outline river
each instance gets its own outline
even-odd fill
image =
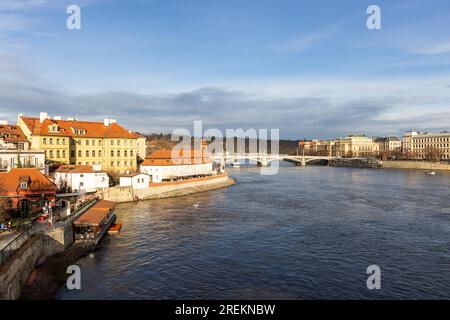
[[[284,165],[276,176],[260,176],[258,168],[234,168],[229,174],[237,180],[237,184],[228,188],[177,198],[155,200],[119,205],[117,211],[118,219],[124,226],[120,236],[107,236],[94,254],[79,261],[82,279],[82,290],[61,289],[59,299],[404,299],[450,299],[450,173],[440,173],[432,177],[420,171],[361,169],[324,167],[297,167]],[[381,268],[381,290],[368,290],[366,268],[373,263]]]

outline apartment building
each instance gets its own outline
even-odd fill
[[[0,171],[3,172],[20,167],[33,167],[44,173],[45,171],[45,152],[38,150],[29,150],[30,143],[18,125],[10,125],[6,120],[0,120]]]
[[[427,160],[450,160],[450,133],[445,131],[440,133],[423,133],[417,134],[411,137],[411,152],[415,158]]]
[[[335,149],[335,156],[340,157],[369,157],[373,155],[378,152],[378,146],[374,142],[372,138],[369,138],[364,135],[350,135],[344,138],[340,138],[336,140]]]
[[[39,118],[18,116],[18,125],[31,143],[31,149],[44,150],[46,159],[50,164],[73,165],[84,165],[89,166],[100,165],[103,171],[112,171],[118,173],[125,173],[137,171],[137,156],[145,157],[145,137],[124,128],[113,119],[106,119],[102,122],[80,121],[74,118],[63,119],[59,117],[50,118],[47,113],[41,112]]]

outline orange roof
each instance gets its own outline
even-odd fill
[[[18,125],[0,125],[0,138],[1,138],[6,142],[28,142],[28,141],[24,134]]]
[[[79,226],[97,226],[101,224],[107,217],[110,211],[114,209],[116,204],[115,202],[104,200],[100,200],[77,219],[73,223],[74,225]]]
[[[210,163],[211,161],[207,155],[202,152],[202,150],[192,150],[188,152],[181,148],[178,153],[175,150],[175,154],[172,155],[173,150],[164,149],[155,152],[148,156],[143,162],[140,166],[163,166],[182,165],[182,164],[186,165],[203,164]]]
[[[63,165],[56,169],[55,172],[64,173],[95,173],[95,172],[92,166],[82,165]]]
[[[65,136],[73,137],[104,138],[124,138],[135,139],[141,136],[137,134],[129,131],[116,123],[113,123],[108,126],[101,122],[78,121],[72,120],[62,120],[46,119],[41,123],[39,118],[25,117],[21,117],[25,124],[29,128],[33,135]],[[50,126],[56,124],[59,131],[57,132],[50,131]],[[85,134],[76,133],[76,130],[84,130]]]
[[[58,189],[49,178],[43,174],[39,170],[32,168],[16,168],[6,173],[0,174],[0,185],[3,190],[1,191],[12,192],[16,192],[19,188],[20,182],[28,182],[28,186],[27,191],[55,191]]]

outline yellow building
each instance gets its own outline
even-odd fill
[[[101,165],[102,170],[123,173],[137,171],[137,157],[145,158],[145,137],[124,128],[111,119],[105,119],[103,123],[99,122],[78,121],[77,119],[62,120],[59,116],[51,119],[46,113],[41,113],[39,118],[26,117],[18,115],[18,124],[31,143],[31,148],[45,151],[47,161],[51,164],[94,165]]]
[[[366,137],[363,135],[350,135],[345,138],[341,138],[336,141],[335,152],[336,157],[365,157],[372,156],[379,151],[377,147],[378,144],[374,143],[373,139]]]

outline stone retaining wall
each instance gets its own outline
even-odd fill
[[[382,161],[382,168],[399,169],[423,170],[450,171],[450,165],[448,164],[439,163],[435,162],[417,161]]]

